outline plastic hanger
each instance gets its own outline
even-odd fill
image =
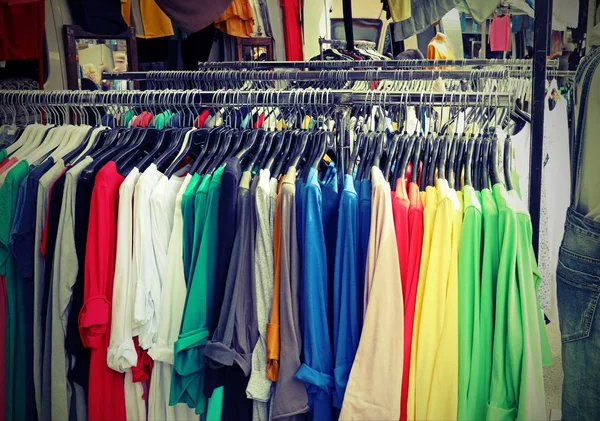
[[[479,163],[482,152],[482,140],[480,137],[474,138],[472,135],[470,143],[473,143],[473,152],[471,160],[468,163],[469,167],[472,168],[471,175],[472,173],[472,182],[475,190],[479,192],[482,188],[480,173],[480,167]]]
[[[504,155],[503,160],[504,160],[503,164],[505,180],[508,191],[515,189],[512,180],[512,141],[510,137],[511,136],[507,136],[505,140],[504,147]]]
[[[446,169],[446,173],[449,186],[454,187],[455,185],[455,167],[457,159],[458,138],[455,134],[449,148],[449,152],[447,156]],[[449,141],[449,135],[444,136],[447,142]]]
[[[411,160],[412,165],[411,174],[411,182],[416,184],[419,179],[419,174],[420,170],[419,165],[421,159],[424,154],[423,141],[425,140],[420,136],[415,136]]]
[[[432,138],[432,146],[428,163],[427,176],[427,186],[435,186],[435,177],[437,160],[440,148],[441,139],[438,137]],[[441,178],[440,174],[438,172],[438,178]]]
[[[391,139],[390,146],[387,155],[386,164],[383,172],[385,179],[389,180],[392,185],[395,185],[395,178],[392,173],[393,180],[390,180],[389,177],[391,168],[392,170],[392,165],[396,158],[399,147],[400,139],[401,135],[399,134],[390,135]]]
[[[193,156],[198,156],[204,144],[204,140],[200,137],[194,136],[195,132],[202,129],[193,129],[187,130],[183,133],[183,140],[181,149],[168,167],[163,173],[169,178],[177,172],[184,160],[188,155]]]
[[[472,186],[472,174],[471,176],[473,155],[476,143],[473,139],[472,141],[467,142],[464,151],[464,156],[463,160],[464,164],[464,184],[467,185]]]
[[[160,156],[161,152],[163,152],[172,144],[176,144],[176,133],[175,129],[163,129],[160,134],[152,150],[147,153],[136,165],[140,172],[142,172],[153,162]]]

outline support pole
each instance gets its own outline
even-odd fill
[[[541,200],[544,131],[545,93],[546,70],[547,54],[550,38],[552,14],[552,0],[537,0],[536,5],[533,62],[533,101],[530,166],[530,191],[529,206],[532,223],[533,235],[532,241],[536,257],[539,252],[539,243]]]
[[[346,37],[347,49],[352,52],[354,49],[353,21],[351,0],[343,0],[343,14],[345,33]]]

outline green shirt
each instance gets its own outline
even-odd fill
[[[481,271],[481,285],[479,311],[475,310],[479,317],[474,319],[473,345],[471,371],[469,382],[468,407],[472,409],[472,419],[477,420],[486,419],[491,377],[493,336],[494,328],[494,309],[496,285],[500,255],[498,232],[498,210],[490,189],[483,189],[479,194],[482,206],[483,220],[483,255]]]
[[[221,186],[221,177],[224,170],[221,166],[212,176],[204,176],[198,194],[207,183],[209,184],[205,210],[199,209],[195,199],[195,226],[203,225],[201,237],[194,237],[194,245],[199,242],[197,259],[191,263],[195,268],[188,290],[181,325],[179,338],[175,344],[174,370],[172,379],[170,403],[183,402],[196,409],[196,413],[205,414],[208,409],[220,408],[215,399],[221,398],[222,407],[222,392],[212,395],[210,408],[203,392],[204,376],[204,347],[208,341],[209,329],[211,324],[214,287],[214,279],[217,257],[218,235],[219,205]],[[216,415],[208,413],[206,418],[215,419]]]
[[[523,350],[517,420],[525,420],[544,419],[546,415],[545,404],[546,400],[545,396],[542,365],[552,365],[552,356],[545,326],[537,295],[537,291],[541,281],[532,247],[532,229],[530,215],[514,190],[510,192],[512,200],[511,204],[517,213],[518,229],[517,254],[517,279],[520,296],[523,334]]]
[[[472,361],[474,357],[481,358],[480,352],[473,356],[475,349],[473,342],[476,335],[479,341],[481,285],[481,258],[482,230],[483,224],[481,202],[472,186],[464,185],[463,192],[464,211],[458,260],[458,276],[459,282],[458,301],[459,373],[458,404],[458,419],[465,420],[474,419],[475,407],[472,397],[476,394],[469,394],[469,386],[472,368],[479,374],[480,370],[478,366],[472,367]]]
[[[516,276],[518,230],[516,213],[511,205],[512,200],[503,184],[495,184],[493,188],[493,195],[498,208],[498,231],[500,243],[500,261],[499,265],[496,291],[492,369],[488,415],[488,419],[514,421],[517,415],[518,399],[523,348],[523,332],[521,318],[521,305]]]
[[[0,163],[6,159],[8,155],[6,149],[4,148],[2,149],[0,149]]]
[[[6,408],[5,419],[25,419],[26,397],[26,355],[24,351],[26,348],[24,318],[23,281],[19,275],[14,258],[9,249],[10,232],[17,202],[17,197],[19,185],[29,172],[29,163],[23,159],[10,169],[0,190],[0,243],[0,275],[5,275],[6,289],[6,320],[5,343],[5,360],[6,370],[5,374]]]
[[[196,268],[193,264],[193,262],[197,261],[202,241],[207,213],[207,209],[209,189],[212,179],[212,175],[203,175],[194,195],[194,238],[192,254],[192,265],[190,273],[190,279],[193,279],[194,272]]]
[[[194,199],[196,190],[201,180],[201,176],[196,173],[192,177],[182,197],[181,208],[183,220],[183,254],[184,272],[186,284],[189,284],[192,272],[191,267],[193,245],[194,243],[194,226],[195,222],[194,205]]]

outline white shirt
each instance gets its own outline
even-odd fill
[[[153,276],[154,258],[154,251],[152,245],[150,202],[150,197],[162,174],[158,170],[155,164],[151,164],[139,178],[134,190],[134,226],[133,231],[134,235],[133,258],[134,266],[132,278],[133,289],[135,296],[133,319],[133,336],[138,335],[140,347],[148,350],[157,331],[155,316],[155,301],[151,293],[154,283],[159,281]]]
[[[134,190],[140,174],[138,168],[133,168],[122,183],[119,190],[119,200],[116,252],[112,307],[111,331],[110,342],[107,355],[107,365],[115,371],[124,372],[137,364],[137,355],[132,338],[132,316],[134,291],[130,289],[130,278],[132,267],[133,233],[133,198]]]
[[[148,417],[149,421],[160,420],[197,420],[198,418],[193,408],[189,408],[186,404],[180,403],[174,406],[169,406],[169,398],[174,356],[174,345],[178,337],[186,296],[186,287],[183,263],[183,220],[181,208],[182,197],[192,177],[189,173],[182,181],[176,196],[173,211],[173,223],[168,245],[166,258],[165,277],[168,281],[163,284],[160,305],[162,316],[159,320],[159,326],[157,339],[148,353],[154,361],[149,396]]]

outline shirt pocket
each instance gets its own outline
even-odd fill
[[[600,277],[596,275],[597,265],[591,263],[589,259],[561,248],[557,270],[557,292],[560,330],[563,343],[575,341],[589,337],[593,324],[600,296]]]

